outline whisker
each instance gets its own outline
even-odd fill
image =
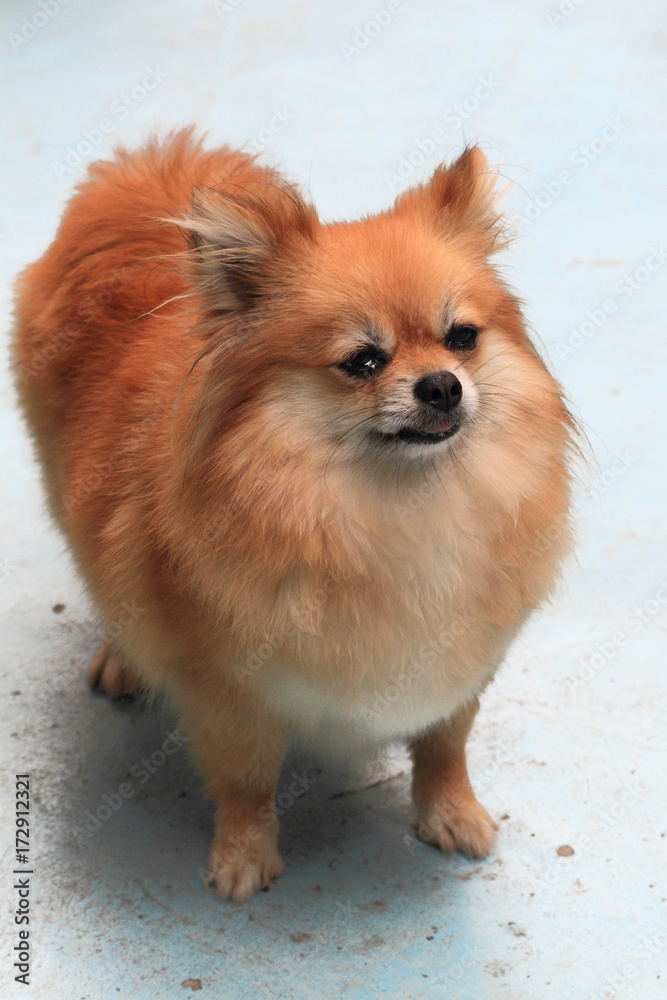
[[[490,357],[483,362],[469,374],[471,378],[487,364],[496,359],[508,351],[512,349],[510,345]]]
[[[137,317],[139,319],[152,315],[172,302],[192,297],[192,292],[187,292],[185,293],[173,296],[156,305],[153,309],[147,311]],[[169,319],[174,319],[170,315]]]
[[[436,458],[432,456],[431,460],[432,468],[439,481],[444,493],[446,498],[449,499],[448,493],[444,483],[443,482],[436,464]],[[450,450],[452,452],[455,450],[451,447]]]

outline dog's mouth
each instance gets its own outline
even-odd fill
[[[460,420],[450,419],[428,428],[410,426],[406,426],[391,434],[381,434],[382,438],[387,441],[400,441],[411,444],[435,444],[446,440],[456,434],[460,428]]]

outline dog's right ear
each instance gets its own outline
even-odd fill
[[[314,212],[290,186],[269,189],[263,197],[248,194],[234,195],[203,187],[193,190],[191,213],[182,223],[190,232],[194,277],[211,312],[218,313],[242,312],[251,309],[268,289],[280,259],[300,237],[312,235],[316,217]]]

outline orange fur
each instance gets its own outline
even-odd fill
[[[490,847],[492,823],[467,786],[464,744],[479,695],[524,619],[550,592],[570,540],[568,455],[573,427],[559,390],[526,336],[518,304],[488,260],[502,242],[486,161],[474,148],[380,215],[352,223],[323,225],[294,188],[249,157],[226,148],[206,153],[188,131],[93,166],[69,204],[51,248],[19,280],[13,355],[18,392],[40,456],[49,503],[109,628],[113,643],[94,660],[96,679],[108,668],[114,692],[124,677],[168,694],[192,731],[193,750],[219,808],[210,868],[222,894],[240,900],[281,872],[272,797],[287,738],[292,735],[350,754],[397,738],[411,741],[415,757],[415,795],[423,827],[442,848],[482,853]],[[462,385],[461,429],[444,443],[407,443],[400,437],[416,409],[413,385],[423,376],[447,370]],[[340,365],[371,337],[387,366],[371,378],[353,376]],[[463,323],[481,330],[473,349],[448,349],[443,332]]]

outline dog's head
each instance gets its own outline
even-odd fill
[[[265,192],[239,196],[208,189],[197,190],[190,219],[192,275],[203,305],[198,331],[207,338],[208,376],[206,391],[209,432],[253,427],[256,440],[327,455],[327,461],[381,460],[382,466],[415,463],[427,456],[445,461],[462,441],[516,434],[527,443],[547,413],[559,423],[564,413],[556,384],[545,370],[526,335],[519,307],[489,260],[504,241],[493,201],[493,180],[482,152],[472,147],[450,167],[439,167],[429,182],[404,193],[387,212],[352,223],[322,225],[313,211],[290,186],[268,185]]]

